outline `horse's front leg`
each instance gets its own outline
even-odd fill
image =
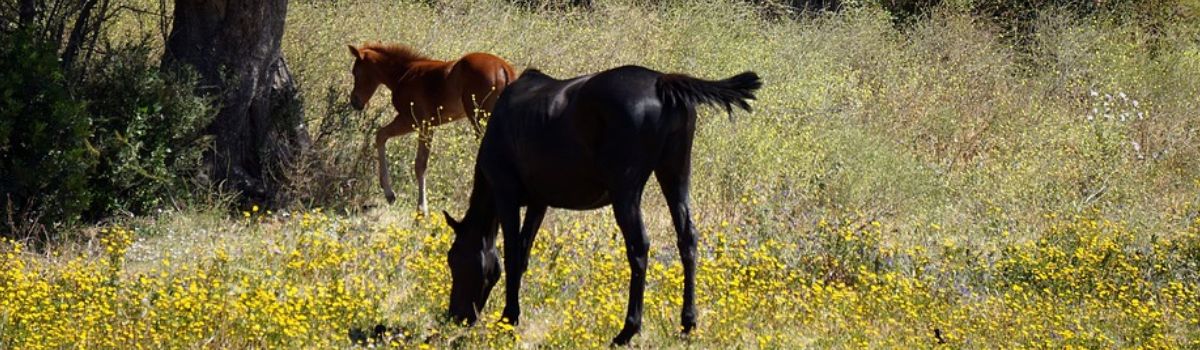
[[[427,126],[419,129],[418,138],[418,147],[414,164],[414,171],[418,188],[418,207],[422,216],[428,216],[428,209],[426,189],[426,172],[431,151],[432,133],[432,129]]]
[[[509,226],[504,226],[505,252],[506,300],[502,316],[510,323],[514,325],[518,324],[520,315],[519,293],[522,277],[528,266],[529,254],[534,240],[544,217],[547,207],[543,205],[529,205],[526,211],[524,223],[520,229],[519,234],[510,234]],[[503,215],[512,215],[512,213],[499,213]]]
[[[384,192],[385,198],[389,204],[394,203],[396,197],[391,185],[387,159],[386,154],[386,144],[387,140],[394,136],[391,124],[378,130],[375,136],[375,145],[378,162],[378,169],[379,181],[381,188]]]
[[[613,210],[615,218],[624,238],[627,258],[631,272],[627,313],[622,331],[612,340],[614,345],[626,345],[640,331],[643,311],[643,301],[648,261],[649,240],[641,216],[640,205],[641,187],[619,193],[614,199]]]

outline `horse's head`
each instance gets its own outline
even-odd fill
[[[493,232],[495,224],[481,225],[470,225],[454,220],[449,213],[443,211],[447,223],[455,232],[455,239],[448,253],[448,261],[452,281],[448,314],[454,322],[466,321],[473,324],[477,319],[477,314],[484,306],[494,285],[499,281],[501,271],[499,257],[493,244],[485,244],[484,240],[488,235],[481,231],[493,226]]]
[[[361,49],[352,45],[348,45],[349,49],[355,60],[351,70],[351,73],[354,79],[354,87],[351,95],[350,102],[353,108],[357,110],[361,110],[365,108],[368,102],[382,82],[379,78],[380,74],[377,66],[371,56],[370,51]]]

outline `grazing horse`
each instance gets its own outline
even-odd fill
[[[448,315],[458,322],[475,322],[501,272],[495,243],[498,227],[502,227],[505,243],[506,296],[503,316],[515,325],[519,317],[519,288],[533,242],[548,206],[583,211],[610,205],[624,239],[631,274],[629,299],[624,327],[612,343],[623,346],[640,330],[649,242],[641,216],[640,200],[650,174],[654,172],[670,210],[685,274],[682,316],[684,334],[695,327],[696,233],[690,218],[689,199],[690,161],[698,104],[723,105],[732,119],[732,105],[750,111],[749,103],[762,81],[751,71],[718,81],[703,80],[680,74],[666,74],[636,66],[626,66],[567,80],[556,80],[536,70],[528,70],[501,95],[481,142],[474,173],[474,183],[468,210],[460,222],[443,211],[456,236],[447,256],[452,278]],[[519,218],[521,206],[527,207],[523,226]]]
[[[417,152],[414,167],[418,188],[418,205],[422,214],[427,214],[425,178],[432,135],[431,127],[465,117],[469,118],[478,135],[480,131],[477,115],[481,112],[490,113],[503,89],[516,78],[515,71],[505,60],[487,53],[470,53],[455,61],[442,61],[430,59],[405,46],[399,45],[366,44],[357,48],[350,44],[349,49],[355,60],[351,71],[354,78],[354,86],[351,96],[351,105],[358,110],[363,110],[380,85],[386,85],[392,92],[392,103],[398,114],[392,121],[376,132],[374,145],[378,155],[380,184],[389,203],[395,202],[395,194],[391,185],[385,151],[387,139],[419,130]]]

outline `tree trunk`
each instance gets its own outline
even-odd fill
[[[294,159],[308,148],[309,138],[299,106],[298,92],[280,50],[288,0],[176,0],[173,28],[167,42],[163,60],[164,69],[189,67],[199,74],[201,92],[215,97],[219,112],[207,130],[215,136],[213,147],[205,157],[213,181],[220,186],[240,193],[244,202],[269,203],[282,201],[282,176]]]

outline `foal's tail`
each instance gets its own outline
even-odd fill
[[[684,74],[665,74],[659,77],[656,85],[659,96],[666,104],[693,107],[698,104],[704,104],[723,105],[732,121],[732,107],[736,106],[746,111],[752,111],[747,101],[756,99],[753,92],[763,86],[760,77],[751,70],[723,80],[713,81],[695,78]]]
[[[502,88],[512,83],[516,79],[514,71],[512,67],[507,65],[501,66],[501,70],[503,81]]]

